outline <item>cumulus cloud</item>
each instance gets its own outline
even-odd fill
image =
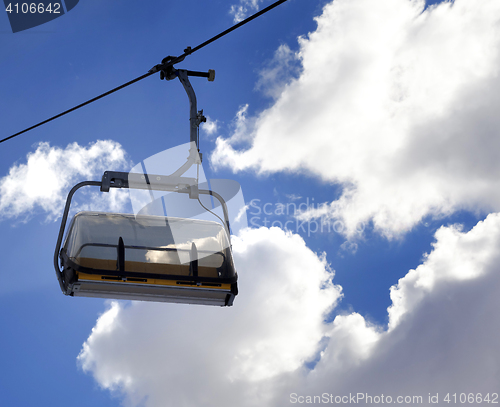
[[[79,360],[84,370],[91,373],[102,387],[121,392],[128,404],[150,407],[163,406],[167,398],[172,405],[201,406],[219,405],[278,406],[290,405],[292,398],[329,394],[339,396],[361,393],[379,397],[422,396],[420,404],[429,405],[428,394],[439,394],[441,404],[446,393],[494,393],[500,380],[499,310],[500,268],[500,214],[492,214],[465,234],[456,226],[444,227],[437,231],[433,250],[417,268],[408,272],[391,290],[392,305],[389,309],[389,328],[372,325],[357,313],[338,315],[333,322],[325,322],[325,316],[341,297],[340,288],[328,282],[331,277],[324,259],[311,252],[299,236],[285,233],[277,228],[248,230],[235,243],[235,260],[239,266],[241,292],[232,308],[224,309],[207,307],[137,303],[129,305],[115,303],[101,316],[81,352]]]
[[[354,236],[357,224],[371,222],[378,231],[390,237],[406,233],[425,216],[444,217],[459,209],[471,209],[490,212],[500,209],[500,162],[495,155],[499,148],[500,78],[499,74],[500,27],[496,21],[500,11],[500,2],[493,0],[484,0],[479,8],[473,0],[457,0],[426,8],[423,0],[337,0],[325,6],[317,20],[317,29],[299,40],[300,76],[290,77],[272,106],[252,118],[240,109],[238,120],[247,127],[239,127],[230,138],[218,138],[212,160],[213,166],[230,166],[234,171],[251,170],[266,174],[280,171],[304,172],[343,186],[343,195],[324,208],[303,214],[303,218],[323,217],[343,220],[347,236]]]
[[[8,174],[0,179],[0,218],[12,218],[23,217],[27,220],[37,209],[47,213],[47,220],[53,220],[61,216],[69,189],[76,183],[84,179],[99,179],[105,170],[116,170],[125,169],[129,163],[120,144],[109,140],[104,141],[100,140],[85,147],[81,146],[76,143],[69,144],[66,148],[52,147],[46,142],[39,143],[35,151],[28,154],[25,163],[14,164],[10,169]],[[112,191],[106,196],[92,195],[91,203],[76,205],[80,210],[93,208],[95,210],[121,210],[129,196],[124,191]]]
[[[360,315],[355,314],[335,319],[330,335],[330,342],[315,369],[301,384],[300,391],[310,394],[320,394],[324,391],[343,395],[358,392],[374,395],[391,395],[396,402],[396,396],[423,396],[423,402],[417,404],[430,405],[428,395],[439,395],[439,405],[445,404],[443,400],[447,393],[491,394],[500,382],[500,346],[498,342],[500,319],[497,311],[500,304],[498,293],[500,286],[500,214],[491,214],[467,233],[463,233],[456,226],[444,227],[437,231],[433,250],[421,265],[407,274],[391,290],[392,305],[389,309],[389,329],[384,331],[368,325]],[[348,361],[338,364],[339,353]],[[361,346],[348,347],[352,343],[361,343]],[[348,357],[342,351],[347,345]]]
[[[92,373],[97,381],[105,388],[122,390],[129,400],[145,400],[146,406],[164,406],[167,398],[170,405],[257,405],[262,395],[252,394],[252,389],[283,374],[293,372],[316,357],[326,332],[325,317],[341,296],[341,289],[331,283],[332,274],[323,256],[318,256],[307,248],[302,238],[275,228],[248,229],[233,241],[235,261],[238,266],[240,292],[232,308],[155,304],[134,302],[129,306],[115,303],[99,320],[85,344],[79,357],[83,370]]]

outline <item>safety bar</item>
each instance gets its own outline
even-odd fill
[[[192,249],[182,249],[178,248],[158,247],[138,246],[128,245],[124,245],[124,249],[131,249],[153,251],[163,251],[167,252],[171,251],[176,252],[192,252]],[[74,257],[78,257],[83,249],[88,246],[95,247],[101,247],[118,248],[118,245],[114,244],[100,243],[85,243],[79,248]],[[223,257],[223,263],[225,260],[225,255],[221,252],[215,252],[207,250],[203,250],[197,249],[197,252],[214,254],[219,255]]]

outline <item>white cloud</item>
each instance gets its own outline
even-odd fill
[[[244,143],[249,141],[249,128],[254,127],[254,122],[252,118],[248,119],[248,110],[249,104],[241,105],[235,116],[234,120],[232,124],[233,128],[233,134],[232,141],[235,143]]]
[[[26,163],[15,164],[9,169],[9,174],[0,179],[0,217],[7,218],[23,217],[27,219],[36,211],[40,209],[46,213],[48,220],[56,219],[61,216],[69,189],[78,182],[85,179],[100,179],[104,170],[117,170],[124,169],[128,164],[125,153],[120,144],[110,140],[104,141],[100,140],[86,147],[82,147],[76,143],[69,144],[66,148],[52,147],[47,142],[39,143],[35,152],[29,153],[26,158]],[[76,205],[80,210],[89,209],[91,204],[94,210],[103,210],[107,208],[114,210],[120,210],[128,198],[128,194],[123,191],[112,191],[104,196],[92,194],[92,203]]]
[[[256,85],[256,89],[261,91],[268,96],[277,99],[283,92],[285,87],[291,76],[295,76],[298,72],[298,63],[300,59],[298,54],[294,53],[287,44],[282,44],[275,52],[272,60],[268,62],[264,68],[259,73],[259,78]]]
[[[113,305],[100,319],[78,357],[84,370],[90,372],[103,387],[114,389],[118,386],[127,396],[146,400],[146,406],[163,406],[167,397],[171,405],[213,405],[218,404],[229,405],[233,400],[238,405],[255,405],[261,395],[252,395],[251,389],[283,374],[293,372],[316,356],[325,333],[324,317],[341,296],[340,288],[331,284],[332,275],[324,258],[313,253],[299,236],[287,233],[277,228],[248,229],[233,241],[235,261],[238,266],[240,292],[231,308],[208,307],[167,304],[133,303],[129,306]],[[248,393],[248,400],[243,401],[241,396]]]
[[[372,395],[413,396],[423,396],[424,405],[428,405],[428,393],[440,395],[440,405],[444,405],[443,399],[447,393],[473,393],[492,394],[500,381],[500,346],[498,342],[500,331],[500,318],[498,314],[500,281],[500,214],[491,214],[467,233],[462,233],[455,227],[444,227],[438,230],[433,250],[421,265],[401,279],[397,285],[391,288],[392,305],[389,309],[389,330],[383,331],[365,325],[363,318],[356,314],[336,319],[330,334],[330,342],[316,368],[301,385],[301,390],[315,393],[325,391],[341,394],[367,392]],[[347,346],[347,356],[341,351]],[[337,363],[340,355],[345,360]],[[361,346],[348,346],[360,342]]]
[[[237,5],[232,5],[230,9],[230,14],[233,15],[233,19],[234,23],[238,23],[248,17],[251,12],[257,12],[259,8],[259,3],[263,0],[240,0],[240,3]]]
[[[213,120],[208,116],[206,116],[206,122],[201,123],[201,129],[209,136],[210,136],[216,133],[218,129],[218,122],[217,120]]]
[[[290,404],[290,394],[305,395],[364,393],[374,396],[423,396],[423,405],[428,405],[428,393],[440,395],[441,405],[446,393],[491,393],[496,391],[500,376],[499,313],[500,265],[500,214],[492,214],[466,234],[455,227],[443,227],[437,233],[433,250],[419,267],[411,271],[390,290],[393,303],[389,310],[389,329],[371,325],[358,313],[337,316],[332,323],[324,322],[324,315],[339,298],[340,288],[327,283],[326,289],[319,289],[331,275],[327,271],[325,259],[319,258],[307,248],[301,238],[274,228],[249,230],[235,242],[235,259],[240,268],[240,294],[230,309],[193,306],[133,303],[129,306],[114,304],[97,322],[79,357],[84,370],[91,373],[101,386],[121,392],[128,404],[149,407],[163,406],[167,398],[172,405],[201,406],[219,405],[280,406]],[[311,371],[305,364],[316,356],[320,359]]]
[[[302,199],[302,196],[297,195],[293,194],[285,194],[286,198],[287,198],[291,201],[293,202],[294,201]]]
[[[216,166],[229,166],[235,171],[252,169],[260,173],[303,171],[344,187],[343,195],[322,211],[311,211],[303,217],[323,215],[343,220],[347,236],[354,236],[356,224],[372,222],[377,230],[389,237],[407,232],[425,216],[445,216],[459,209],[500,210],[500,161],[496,156],[500,143],[498,135],[500,99],[500,27],[496,21],[500,11],[500,2],[493,0],[484,0],[479,8],[473,0],[457,0],[452,3],[442,3],[423,11],[424,0],[336,0],[326,6],[317,21],[318,29],[299,40],[302,69],[299,78],[290,78],[273,105],[253,118],[240,110],[238,121],[245,124],[228,139],[219,138],[211,162]],[[243,138],[251,145],[238,145]]]

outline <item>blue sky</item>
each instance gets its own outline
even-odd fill
[[[189,405],[290,405],[290,395],[344,394],[362,392],[398,396],[453,392],[498,393],[498,256],[500,237],[497,148],[500,37],[494,17],[500,10],[495,1],[458,0],[454,2],[395,0],[290,0],[270,13],[190,56],[176,68],[216,72],[215,82],[192,78],[199,105],[209,120],[201,131],[201,146],[208,178],[235,178],[242,186],[251,230],[234,237],[235,259],[240,278],[240,293],[231,309],[209,309],[196,306],[118,302],[62,296],[51,264],[64,198],[72,185],[87,178],[99,180],[103,170],[128,170],[145,158],[188,141],[188,98],[178,81],[163,82],[155,75],[77,111],[0,145],[1,314],[0,399],[2,405],[34,405],[48,399],[53,406]],[[0,114],[3,138],[147,72],[168,55],[180,55],[186,46],[195,46],[235,23],[231,7],[246,6],[247,14],[268,5],[270,1],[99,2],[82,0],[70,13],[43,25],[12,35],[6,13],[0,13]],[[125,198],[109,202],[93,194],[79,194],[75,199],[82,208],[131,210]],[[323,220],[336,227],[329,232],[307,231]],[[279,212],[280,205],[308,209],[303,213]]]

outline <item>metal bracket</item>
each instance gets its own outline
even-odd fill
[[[169,191],[176,192],[184,190],[188,193],[188,188],[195,186],[197,187],[197,180],[194,178],[169,175],[170,176],[162,175],[132,173],[109,171],[105,171],[102,177],[101,186],[101,192],[109,192],[110,188],[152,189],[162,191]]]
[[[215,71],[211,70],[204,72],[175,69],[172,65],[167,65],[176,58],[168,55],[161,63],[168,66],[160,71],[160,79],[172,80],[178,77],[184,88],[188,96],[190,104],[190,141],[196,143],[196,147],[199,151],[198,129],[201,122],[206,122],[206,118],[203,115],[203,110],[197,112],[197,102],[195,93],[188,78],[189,76],[206,77],[210,81],[215,81]]]
[[[188,96],[190,105],[190,142],[196,142],[196,147],[199,151],[198,129],[199,125],[198,116],[196,95],[192,87],[188,78],[188,71],[184,70],[177,70],[176,73],[186,92]]]

